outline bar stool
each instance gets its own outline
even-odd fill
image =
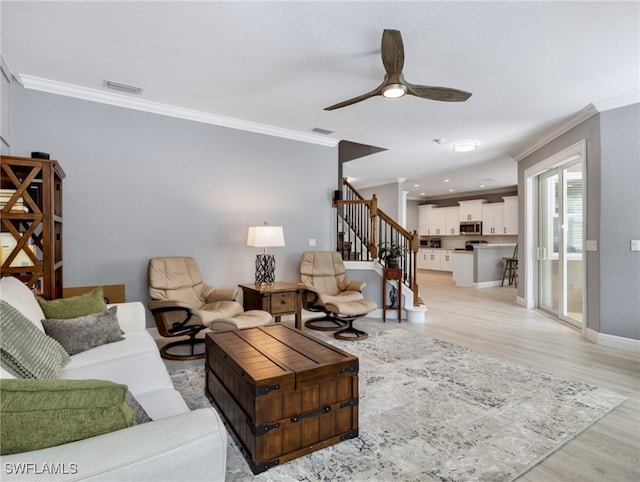
[[[504,280],[508,278],[508,285],[510,286],[514,284],[517,289],[518,283],[518,261],[517,257],[518,253],[518,245],[516,244],[513,254],[511,258],[502,258],[505,262],[501,286],[504,286]]]

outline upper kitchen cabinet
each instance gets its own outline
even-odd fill
[[[477,200],[459,201],[459,222],[474,221],[482,221],[482,205],[488,201],[482,199]]]
[[[450,235],[455,236],[459,235],[460,222],[459,207],[455,207],[440,208],[445,210],[445,230],[444,235]]]
[[[443,208],[438,208],[436,209],[432,209],[430,215],[430,221],[428,229],[431,235],[439,235],[437,236],[446,235],[447,230],[446,223],[446,210]]]
[[[503,197],[504,203],[504,234],[509,235],[518,235],[518,196],[509,196],[507,197]]]
[[[438,208],[433,205],[422,205],[418,207],[419,211],[419,235],[424,236],[448,236],[459,235],[459,207],[450,207]]]
[[[426,236],[435,235],[435,232],[430,232],[432,224],[431,221],[431,213],[435,205],[429,204],[424,205],[418,205],[418,213],[419,223],[418,234],[421,236]]]
[[[504,224],[504,203],[492,203],[483,205],[482,210],[482,235],[497,235],[504,234],[505,227]]]

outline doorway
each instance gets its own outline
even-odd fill
[[[537,176],[538,208],[537,224],[538,230],[536,254],[537,262],[537,307],[542,310],[573,325],[581,326],[583,321],[583,284],[584,274],[583,221],[584,217],[583,208],[583,158],[566,160],[561,166],[553,168]]]
[[[584,233],[586,215],[585,208],[586,185],[585,180],[586,142],[582,141],[525,170],[525,244],[526,248],[525,281],[525,305],[539,309],[585,332],[587,314],[585,308],[586,265]]]

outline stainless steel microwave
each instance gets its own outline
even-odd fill
[[[482,222],[461,222],[459,231],[460,235],[482,235]]]

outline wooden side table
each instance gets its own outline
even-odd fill
[[[391,306],[387,306],[387,280],[397,281],[398,289],[398,295],[397,308],[393,306],[393,309],[397,309],[398,315],[398,322],[401,323],[402,307],[402,268],[385,268],[383,270],[382,294],[383,312],[383,322],[386,322],[386,312],[388,308],[392,308]]]
[[[276,322],[280,322],[282,315],[295,314],[295,327],[300,330],[302,329],[302,297],[305,289],[300,285],[286,282],[276,282],[270,285],[242,284],[238,285],[243,291],[243,306],[245,311],[252,310],[261,310],[266,311],[274,316]]]

